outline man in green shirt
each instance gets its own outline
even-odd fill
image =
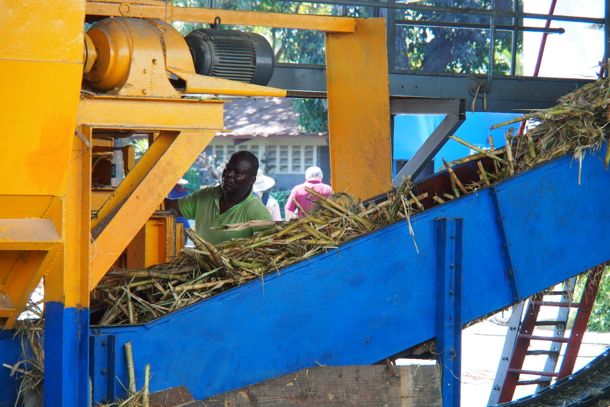
[[[245,223],[249,221],[262,220],[273,222],[267,209],[257,197],[252,194],[252,187],[256,179],[259,163],[255,155],[247,151],[238,151],[231,156],[223,171],[221,184],[213,187],[205,187],[189,196],[173,201],[166,201],[166,208],[177,210],[180,216],[190,219],[194,219],[196,232],[207,241],[214,244],[237,238],[250,237],[261,228],[248,227],[240,230],[222,230],[223,226],[238,223]]]

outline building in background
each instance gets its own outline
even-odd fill
[[[229,132],[215,137],[205,150],[206,157],[212,157],[217,166],[221,166],[233,152],[240,150],[249,150],[257,156],[265,173],[276,180],[275,190],[286,190],[303,181],[305,169],[313,165],[321,167],[325,175],[325,182],[330,182],[330,173],[328,139],[328,133],[307,133],[299,124],[299,115],[295,108],[296,99],[282,98],[241,98],[230,100],[225,106],[225,127]]]

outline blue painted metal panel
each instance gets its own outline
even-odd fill
[[[13,338],[14,332],[0,331],[0,365],[4,363],[12,365],[19,361],[21,349],[19,341],[17,338]],[[0,366],[0,406],[5,407],[13,407],[17,396],[18,384],[15,377],[10,377],[10,370]]]
[[[569,158],[560,159],[508,181],[494,189],[487,189],[425,212],[412,218],[416,247],[404,222],[390,226],[343,245],[338,249],[284,269],[260,281],[253,281],[143,326],[95,328],[92,335],[113,335],[115,339],[115,374],[124,384],[126,377],[122,346],[126,342],[132,342],[139,385],[142,386],[144,365],[150,363],[152,367],[151,390],[158,390],[181,384],[186,385],[197,398],[202,398],[317,364],[340,365],[373,363],[435,336],[436,246],[434,227],[435,218],[463,218],[463,290],[462,319],[468,322],[512,303],[516,296],[508,278],[512,259],[515,270],[515,282],[521,298],[539,291],[610,257],[610,243],[603,233],[610,223],[610,215],[601,207],[610,197],[610,173],[604,169],[598,155],[585,160],[582,186],[578,188],[575,170]],[[107,381],[94,376],[94,386],[107,386]],[[115,380],[114,387],[117,394],[123,393],[121,384]],[[585,255],[573,248],[587,250]]]
[[[51,406],[77,407],[89,405],[89,352],[88,348],[89,338],[89,309],[65,308],[62,302],[46,302],[45,307],[44,350],[45,355],[44,376],[44,405]]]
[[[436,349],[441,370],[442,407],[459,407],[461,390],[461,344],[462,326],[461,309],[462,295],[461,291],[462,285],[462,219],[452,219],[442,218],[436,220],[437,250],[437,279],[438,283],[437,298],[437,342]]]
[[[579,164],[570,157],[562,158],[514,179],[509,183],[498,186],[498,198],[519,291],[523,298],[538,292],[547,279],[547,275],[552,275],[558,282],[573,276],[575,271],[583,271],[609,259],[610,237],[610,212],[608,205],[610,194],[610,173],[604,169],[601,154],[587,156],[582,164],[581,184],[578,183],[579,173]],[[536,196],[548,196],[553,198],[539,201]],[[532,198],[531,203],[518,197],[527,196]]]
[[[90,338],[90,376],[96,378],[96,386],[93,387],[93,399],[98,400],[104,403],[114,401],[116,396],[114,387],[115,373],[115,350],[116,348],[113,335],[92,335]]]

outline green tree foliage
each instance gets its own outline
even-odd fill
[[[328,129],[328,119],[327,110],[321,99],[300,99],[295,102],[295,109],[299,116],[299,124],[306,132],[311,134],[316,133],[325,133]]]
[[[426,21],[438,21],[489,25],[489,16],[470,13],[459,13],[443,11],[388,9],[388,13],[395,13],[396,20],[409,20],[422,21],[422,26],[398,25],[395,30],[395,57],[391,64],[392,69],[431,73],[486,74],[489,66],[490,36],[489,30],[475,29],[424,27]],[[275,53],[276,61],[280,63],[324,64],[324,34],[319,32],[292,29],[261,27],[229,27],[238,29],[255,31],[268,39]],[[373,17],[373,9],[368,7],[329,5],[314,3],[293,2],[282,0],[215,0],[213,6],[217,8],[297,14],[341,15],[357,17]],[[327,125],[326,111],[320,101],[298,101],[297,106],[302,127],[308,132],[326,131]],[[510,61],[512,33],[497,31],[495,37],[494,74],[507,74],[510,70]],[[428,0],[418,2],[417,5],[471,9],[490,9],[493,0]],[[173,0],[177,6],[211,7],[211,0]],[[495,6],[500,10],[511,11],[516,0],[495,0]],[[181,24],[180,28],[184,34],[202,26],[201,24]],[[498,17],[495,24],[512,24],[511,17]],[[521,43],[519,36],[517,43],[519,48]]]
[[[491,41],[488,30],[479,29],[445,28],[406,25],[396,27],[394,69],[423,72],[469,74],[483,74],[488,72]],[[472,23],[490,25],[489,17],[475,14],[440,11],[402,10],[397,13],[397,20],[413,20],[425,22],[431,21],[458,23]],[[507,74],[510,68],[511,33],[497,31],[495,37],[494,74]],[[420,2],[417,4],[442,7],[456,7],[474,9],[490,9],[492,0],[435,0]],[[511,11],[513,7],[513,0],[495,0],[497,10]],[[495,24],[512,24],[511,17],[498,17]]]
[[[602,277],[592,312],[588,324],[587,329],[597,332],[610,332],[610,267],[607,267]],[[580,300],[586,279],[582,275],[577,282],[575,293],[575,298]]]

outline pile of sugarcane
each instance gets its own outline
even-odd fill
[[[264,274],[279,269],[327,250],[336,248],[339,244],[393,222],[410,217],[414,213],[420,210],[420,200],[426,195],[414,196],[411,183],[407,182],[400,189],[387,194],[387,199],[379,204],[365,204],[345,194],[336,194],[326,199],[310,189],[310,193],[319,198],[316,209],[311,215],[283,225],[277,225],[250,238],[232,240],[215,246],[202,239],[193,230],[186,230],[195,247],[184,249],[182,255],[171,263],[154,266],[146,270],[113,270],[106,275],[92,294],[92,315],[103,309],[103,314],[96,323],[100,325],[131,324],[145,322],[255,278],[263,278]],[[230,225],[227,227],[239,227],[242,225]]]
[[[398,189],[388,192],[384,198],[369,202],[362,202],[346,194],[337,194],[327,199],[310,190],[311,194],[318,198],[316,209],[309,216],[274,227],[251,238],[234,240],[215,246],[203,240],[192,231],[187,231],[195,247],[186,249],[173,263],[154,266],[145,270],[114,270],[108,273],[92,294],[92,315],[98,315],[96,323],[100,325],[132,324],[146,322],[256,278],[263,279],[265,273],[272,272],[322,252],[332,249],[345,242],[389,224],[403,220],[409,222],[412,215],[428,208],[423,201],[441,204],[493,184],[559,156],[572,152],[579,161],[587,150],[600,148],[608,136],[606,126],[608,122],[609,80],[604,79],[584,86],[561,98],[557,106],[526,115],[521,118],[494,126],[500,127],[527,119],[532,127],[523,135],[515,135],[510,131],[505,132],[506,146],[500,149],[484,150],[456,137],[450,138],[474,150],[477,154],[452,163],[443,162],[451,183],[451,191],[429,197],[427,193],[418,194],[416,186],[408,179]],[[455,166],[467,162],[476,163],[478,179],[460,179],[454,170]],[[610,160],[610,148],[606,155],[606,166]],[[245,225],[228,225],[237,229]]]
[[[42,385],[44,368],[43,333],[42,317],[41,319],[18,321],[15,335],[20,338],[21,346],[20,360],[13,365],[3,364],[3,367],[10,370],[10,376],[16,378],[19,382],[19,386],[15,405],[42,405]]]

